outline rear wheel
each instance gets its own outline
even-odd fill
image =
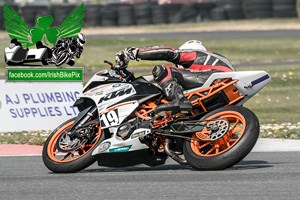
[[[218,130],[213,134],[205,128],[202,132],[195,133],[192,137],[196,139],[200,139],[203,141],[193,140],[185,140],[183,149],[185,158],[192,167],[199,170],[219,170],[229,168],[240,161],[251,151],[255,144],[259,135],[259,123],[257,118],[253,112],[246,108],[238,106],[221,107],[213,111],[204,116],[201,120],[206,120],[204,124],[217,124]],[[209,135],[212,140],[208,141]]]
[[[73,125],[75,118],[72,118],[62,124],[52,132],[52,133],[48,138],[44,146],[42,155],[44,163],[48,169],[54,172],[59,173],[70,173],[79,171],[84,169],[96,161],[92,156],[92,151],[96,148],[97,144],[104,140],[104,134],[101,134],[101,130],[99,127],[99,131],[92,136],[91,142],[87,142],[86,140],[82,139],[71,140],[67,134],[68,129]]]

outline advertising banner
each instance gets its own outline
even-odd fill
[[[63,83],[59,82],[55,83],[6,83],[4,80],[0,80],[0,132],[12,131],[35,130],[52,130],[65,121],[76,116],[79,112],[77,108],[72,106],[83,87],[81,83]]]

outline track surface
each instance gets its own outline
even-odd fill
[[[300,181],[300,152],[279,152],[275,153],[267,152],[255,152],[249,154],[245,159],[233,167],[223,171],[196,171],[188,166],[183,166],[175,163],[171,160],[168,160],[167,164],[153,168],[143,166],[123,168],[109,168],[99,167],[95,164],[80,173],[72,174],[55,174],[50,172],[43,164],[41,156],[24,156],[0,157],[0,187],[1,199],[75,199],[161,199],[210,199],[251,200],[274,199],[278,200],[299,199],[300,193],[299,189]]]

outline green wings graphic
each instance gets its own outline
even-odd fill
[[[50,16],[40,16],[36,18],[36,23],[39,27],[33,27],[29,29],[26,24],[15,11],[13,8],[9,8],[5,3],[4,6],[4,11],[3,15],[5,20],[4,22],[6,27],[7,32],[8,32],[11,39],[15,38],[21,43],[23,47],[27,47],[35,45],[37,41],[41,41],[48,46],[50,42],[53,45],[57,42],[58,38],[71,37],[76,38],[78,33],[80,33],[83,24],[84,14],[84,7],[83,3],[79,8],[75,8],[67,18],[62,23],[59,28],[55,27],[50,27],[53,21],[53,17],[49,15]]]

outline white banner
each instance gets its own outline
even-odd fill
[[[82,83],[7,83],[3,80],[0,80],[0,132],[9,131],[36,130],[52,130],[65,121],[76,116],[79,112],[77,108],[72,106],[83,88]]]

